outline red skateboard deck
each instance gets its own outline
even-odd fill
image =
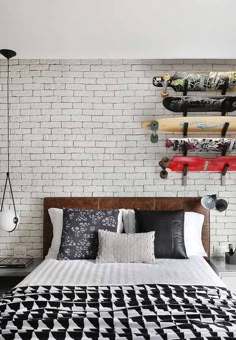
[[[207,158],[187,156],[174,156],[173,158],[168,161],[170,162],[165,162],[165,167],[172,170],[173,171],[179,171],[183,172],[184,168],[184,165],[188,165],[188,171],[213,171],[217,172],[220,171],[220,172],[224,170],[225,165],[229,165],[228,170],[229,171],[236,171],[236,156],[222,156],[214,158]]]

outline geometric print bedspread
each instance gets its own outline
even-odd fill
[[[152,340],[196,339],[201,340],[236,339],[236,298],[225,288],[202,286],[186,286],[159,284],[108,286],[37,286],[17,287],[4,296],[0,304],[0,339],[73,339],[134,340],[140,340],[145,339]]]

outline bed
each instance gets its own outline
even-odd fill
[[[141,339],[211,339],[236,339],[236,302],[235,298],[208,264],[207,258],[193,256],[187,259],[157,259],[154,264],[138,263],[96,263],[92,260],[59,261],[55,259],[46,260],[18,285],[3,298],[0,305],[0,339]],[[44,198],[44,256],[48,251],[52,238],[52,226],[47,210],[52,207],[59,208],[110,209],[118,208],[152,210],[171,210],[180,209],[197,212],[204,215],[204,222],[202,232],[202,241],[206,252],[209,258],[210,252],[210,225],[209,212],[201,207],[200,198]]]

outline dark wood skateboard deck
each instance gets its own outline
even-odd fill
[[[236,110],[236,96],[230,96],[208,97],[197,97],[183,96],[181,97],[167,97],[163,99],[163,104],[165,108],[171,111],[176,112],[223,112],[221,113],[231,112]]]

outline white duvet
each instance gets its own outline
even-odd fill
[[[161,284],[194,285],[223,286],[225,285],[205,260],[201,257],[191,257],[188,259],[157,259],[155,264],[129,263],[120,263],[98,264],[91,260],[80,260],[60,261],[52,259],[45,260],[29,275],[19,284],[19,286],[32,285],[114,285],[137,284],[159,283]]]

